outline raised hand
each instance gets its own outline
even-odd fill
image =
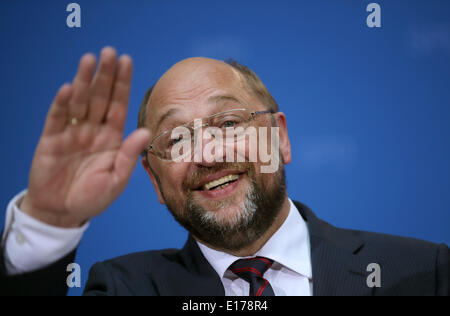
[[[28,191],[20,206],[21,210],[35,218],[51,225],[63,227],[76,227],[105,210],[122,191],[126,185],[141,152],[149,142],[149,132],[144,129],[136,130],[123,142],[123,135],[129,96],[132,73],[132,59],[124,54],[117,60],[115,49],[107,47],[102,50],[98,68],[95,74],[96,58],[91,53],[82,56],[77,73],[72,83],[63,85],[56,95],[47,116],[44,129],[34,156],[29,178]]]

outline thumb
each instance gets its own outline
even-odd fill
[[[114,164],[114,171],[117,182],[123,185],[127,182],[136,164],[140,154],[145,148],[148,144],[150,140],[150,134],[148,130],[144,128],[142,128],[133,132],[122,144],[116,156]]]

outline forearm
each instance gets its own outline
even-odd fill
[[[81,239],[84,232],[88,227],[88,223],[77,229],[67,229],[51,226],[35,219],[22,212],[19,208],[20,202],[26,192],[22,192],[12,199],[7,208],[5,226],[2,236],[0,251],[0,292],[4,295],[21,295],[32,294],[41,295],[45,294],[54,295],[64,295],[67,291],[65,279],[67,274],[66,269],[68,264],[74,262],[75,250]]]

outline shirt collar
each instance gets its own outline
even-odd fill
[[[310,279],[312,278],[312,271],[310,253],[310,246],[308,229],[306,224],[293,202],[289,198],[290,208],[288,216],[282,225],[272,236],[266,243],[255,255],[270,258],[283,266]],[[230,265],[235,261],[242,258],[234,256],[230,254],[212,249],[197,241],[198,246],[207,260],[222,279]]]

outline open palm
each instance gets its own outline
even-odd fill
[[[87,54],[82,57],[78,70],[72,84],[64,84],[58,92],[49,111],[41,138],[35,152],[30,173],[28,191],[21,205],[22,210],[37,219],[52,225],[67,227],[79,226],[88,219],[101,213],[123,190],[137,161],[139,154],[149,141],[149,132],[143,129],[135,131],[123,142],[123,134],[129,96],[132,73],[132,59],[124,55],[117,61],[115,49],[107,47],[102,50],[100,61],[95,76],[96,60],[92,54]]]

